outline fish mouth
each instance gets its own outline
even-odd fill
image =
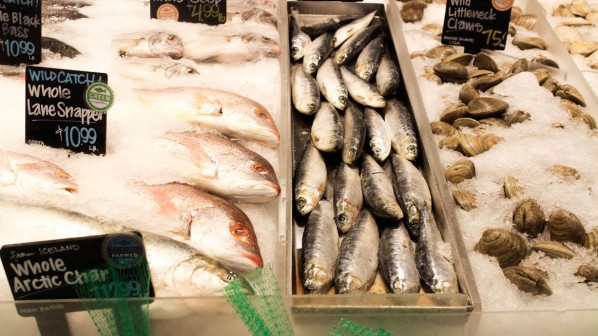
[[[281,188],[277,183],[271,182],[267,183],[265,183],[258,186],[258,190],[259,189],[265,192],[270,196],[275,197],[279,195],[281,191]]]
[[[244,257],[252,262],[258,267],[263,267],[263,260],[261,256],[253,254],[249,254],[245,253],[247,254],[243,254],[243,258]]]

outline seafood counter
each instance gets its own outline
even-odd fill
[[[67,69],[106,72],[116,96],[115,104],[108,114],[107,152],[105,156],[84,155],[24,142],[24,67],[0,67],[0,84],[3,107],[0,128],[0,227],[3,233],[0,243],[7,244],[135,230],[143,233],[157,297],[218,296],[230,281],[260,266],[272,265],[282,283],[285,261],[283,244],[286,231],[280,193],[285,191],[285,163],[279,160],[287,135],[280,135],[280,51],[276,2],[230,1],[228,8],[228,22],[218,27],[149,19],[149,5],[141,1],[96,1],[52,0],[43,2],[43,66]],[[186,301],[179,311],[159,309],[160,301],[152,305],[154,318],[184,315],[204,307],[196,307],[197,301]],[[2,272],[1,300],[13,300]]]
[[[465,310],[472,307],[469,290],[457,252],[459,243],[444,215],[444,202],[430,185],[436,187],[413,113],[397,61],[396,40],[403,40],[389,27],[383,6],[370,4],[335,4],[334,9],[325,2],[289,2],[290,89],[291,124],[293,135],[293,200],[292,204],[294,235],[292,289],[299,299],[295,303],[294,308],[305,310],[341,307],[327,299],[344,294],[361,294],[368,299],[360,301],[356,309],[371,309],[381,305],[375,294],[392,301],[391,308],[451,307]],[[425,305],[420,301],[424,297],[429,300]]]
[[[549,40],[549,34],[539,34],[539,28],[545,19],[527,11],[532,5],[517,0],[512,10],[507,46],[504,51],[483,51],[475,55],[464,53],[462,48],[441,45],[439,36],[445,8],[444,4],[435,2],[422,6],[416,21],[409,16],[402,25],[403,30],[430,124],[445,172],[446,184],[450,189],[458,207],[457,216],[485,311],[596,309],[597,297],[595,272],[597,265],[595,221],[598,197],[595,193],[598,163],[593,159],[598,152],[595,97],[573,67],[566,66],[570,60],[568,54],[560,54],[561,42]]]

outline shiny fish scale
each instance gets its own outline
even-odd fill
[[[348,99],[348,92],[341,75],[339,67],[334,62],[332,58],[328,58],[319,69],[316,76],[317,83],[323,96],[336,108],[342,111],[345,110]]]
[[[295,65],[291,74],[291,91],[293,104],[298,111],[304,114],[309,115],[316,113],[320,105],[320,94],[316,80],[311,75],[307,74],[301,65]]]
[[[381,108],[386,106],[386,100],[377,91],[374,85],[367,82],[360,78],[345,66],[341,66],[340,70],[342,78],[346,86],[350,96],[357,102],[362,105]]]
[[[294,178],[295,192],[294,198],[296,207],[300,215],[306,215],[315,207],[322,197],[326,189],[327,173],[325,162],[319,150],[310,143],[305,149],[300,160],[297,164]]]
[[[353,164],[360,157],[363,150],[363,146],[365,141],[365,135],[366,131],[365,122],[363,116],[363,112],[358,109],[355,105],[349,103],[349,104],[345,112],[344,125],[344,138],[342,152],[342,160],[347,164]]]
[[[364,29],[369,26],[375,15],[375,11],[367,15],[359,18],[341,27],[335,32],[334,37],[334,42],[333,47],[338,48],[345,41],[356,33]]]
[[[335,55],[335,62],[340,65],[346,64],[352,60],[375,36],[377,32],[381,25],[376,25],[364,29],[358,32],[343,43],[337,51]]]
[[[380,266],[380,273],[393,293],[418,293],[420,289],[420,278],[415,261],[415,245],[411,240],[407,231],[401,220],[397,222],[398,223],[384,229],[380,239],[380,245],[378,254]]]
[[[379,92],[382,96],[386,97],[397,92],[401,84],[401,78],[400,71],[394,61],[390,59],[388,53],[384,53],[381,59],[380,64],[376,73],[376,86]]]
[[[415,126],[414,121],[409,111],[402,102],[394,98],[388,100],[384,117],[388,129],[390,133],[393,150],[398,154],[411,161],[415,161],[418,156],[418,136],[415,130]]]
[[[345,233],[356,223],[363,206],[363,196],[360,179],[359,172],[356,167],[348,165],[340,161],[337,171],[334,183],[334,201],[335,217],[338,230],[341,233]]]
[[[364,116],[367,132],[366,140],[372,152],[372,156],[380,163],[386,160],[391,150],[391,142],[389,133],[385,122],[381,115],[376,110],[366,107],[365,109]]]
[[[441,235],[431,212],[426,207],[422,212],[422,221],[420,235],[416,249],[416,264],[421,277],[425,284],[436,293],[458,293],[459,291],[456,274],[452,263],[444,256],[439,252],[439,246],[442,241]]]
[[[374,215],[380,218],[386,218],[396,220],[403,218],[403,213],[394,195],[392,185],[386,174],[382,168],[371,156],[364,154],[362,159],[361,170],[361,181],[364,198],[370,209]]]
[[[393,173],[394,192],[407,218],[406,223],[409,230],[414,237],[418,237],[420,229],[422,216],[422,212],[426,207],[431,208],[432,204],[431,196],[428,185],[421,173],[411,162],[396,154],[391,154],[390,157]]]
[[[327,152],[335,152],[341,149],[343,145],[343,128],[341,119],[338,113],[334,107],[328,103],[324,102],[321,105],[314,119],[311,129],[311,138],[314,144],[320,151]]]
[[[333,37],[331,33],[324,33],[314,40],[310,45],[304,56],[303,63],[304,70],[309,74],[314,74],[322,63],[326,60],[332,49],[332,37]]]
[[[351,22],[357,19],[362,18],[362,15],[340,15],[331,17],[324,18],[316,22],[309,24],[303,24],[302,30],[311,36],[318,36],[326,32],[332,32],[336,30],[343,25]]]
[[[299,13],[296,7],[292,7],[289,22],[290,20],[291,46],[291,56],[294,61],[298,61],[303,57],[309,46],[311,42],[310,37],[300,29]]]
[[[303,241],[302,245],[303,253],[303,277],[305,290],[310,293],[322,294],[327,292],[332,285],[339,252],[339,238],[337,229],[334,220],[334,212],[331,204],[327,200],[322,200],[311,213],[307,222],[303,236]]]
[[[379,36],[369,42],[359,55],[356,61],[355,67],[356,73],[359,77],[367,81],[369,81],[376,72],[379,66],[381,58],[384,48],[384,36]]]
[[[377,255],[379,244],[379,236],[378,227],[372,215],[367,210],[363,210],[357,223],[346,235],[341,244],[339,261],[337,267],[334,281],[337,294],[363,293],[368,291],[373,284],[377,273],[378,261]]]

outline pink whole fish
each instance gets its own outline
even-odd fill
[[[60,167],[50,162],[29,155],[13,152],[0,150],[0,198],[9,197],[15,198],[30,197],[36,199],[40,197],[69,196],[78,191],[78,185],[73,181],[71,176]]]
[[[281,190],[274,169],[267,159],[256,153],[223,136],[217,134],[188,131],[186,132],[167,132],[163,137],[167,150],[180,157],[188,159],[197,169],[186,177],[190,184],[217,195],[236,200],[252,202],[261,202],[268,201],[278,196]]]
[[[152,210],[167,218],[176,222],[176,234],[188,240],[190,245],[232,269],[243,272],[263,266],[263,262],[254,228],[250,220],[243,211],[226,200],[195,188],[178,182],[158,185],[144,185],[140,187]]]
[[[261,142],[271,147],[278,147],[280,136],[273,118],[265,107],[253,100],[230,92],[220,90],[204,88],[180,88],[146,89],[140,89],[136,90],[139,100],[152,111],[179,115],[200,126],[214,129],[228,136]]]

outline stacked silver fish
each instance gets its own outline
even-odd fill
[[[297,8],[290,8],[291,58],[297,63],[293,65],[291,77],[292,100],[297,113],[294,118],[311,118],[300,115],[314,115],[309,138],[294,173],[294,202],[297,221],[306,221],[302,247],[303,283],[307,293],[327,293],[334,283],[336,294],[363,293],[370,290],[379,271],[393,293],[420,293],[420,278],[425,288],[435,293],[457,293],[459,289],[453,265],[442,252],[442,238],[433,216],[431,196],[426,180],[415,165],[419,154],[418,136],[412,115],[398,95],[401,84],[400,72],[385,41],[385,36],[375,12],[361,17],[349,16],[329,16],[302,26]]]

